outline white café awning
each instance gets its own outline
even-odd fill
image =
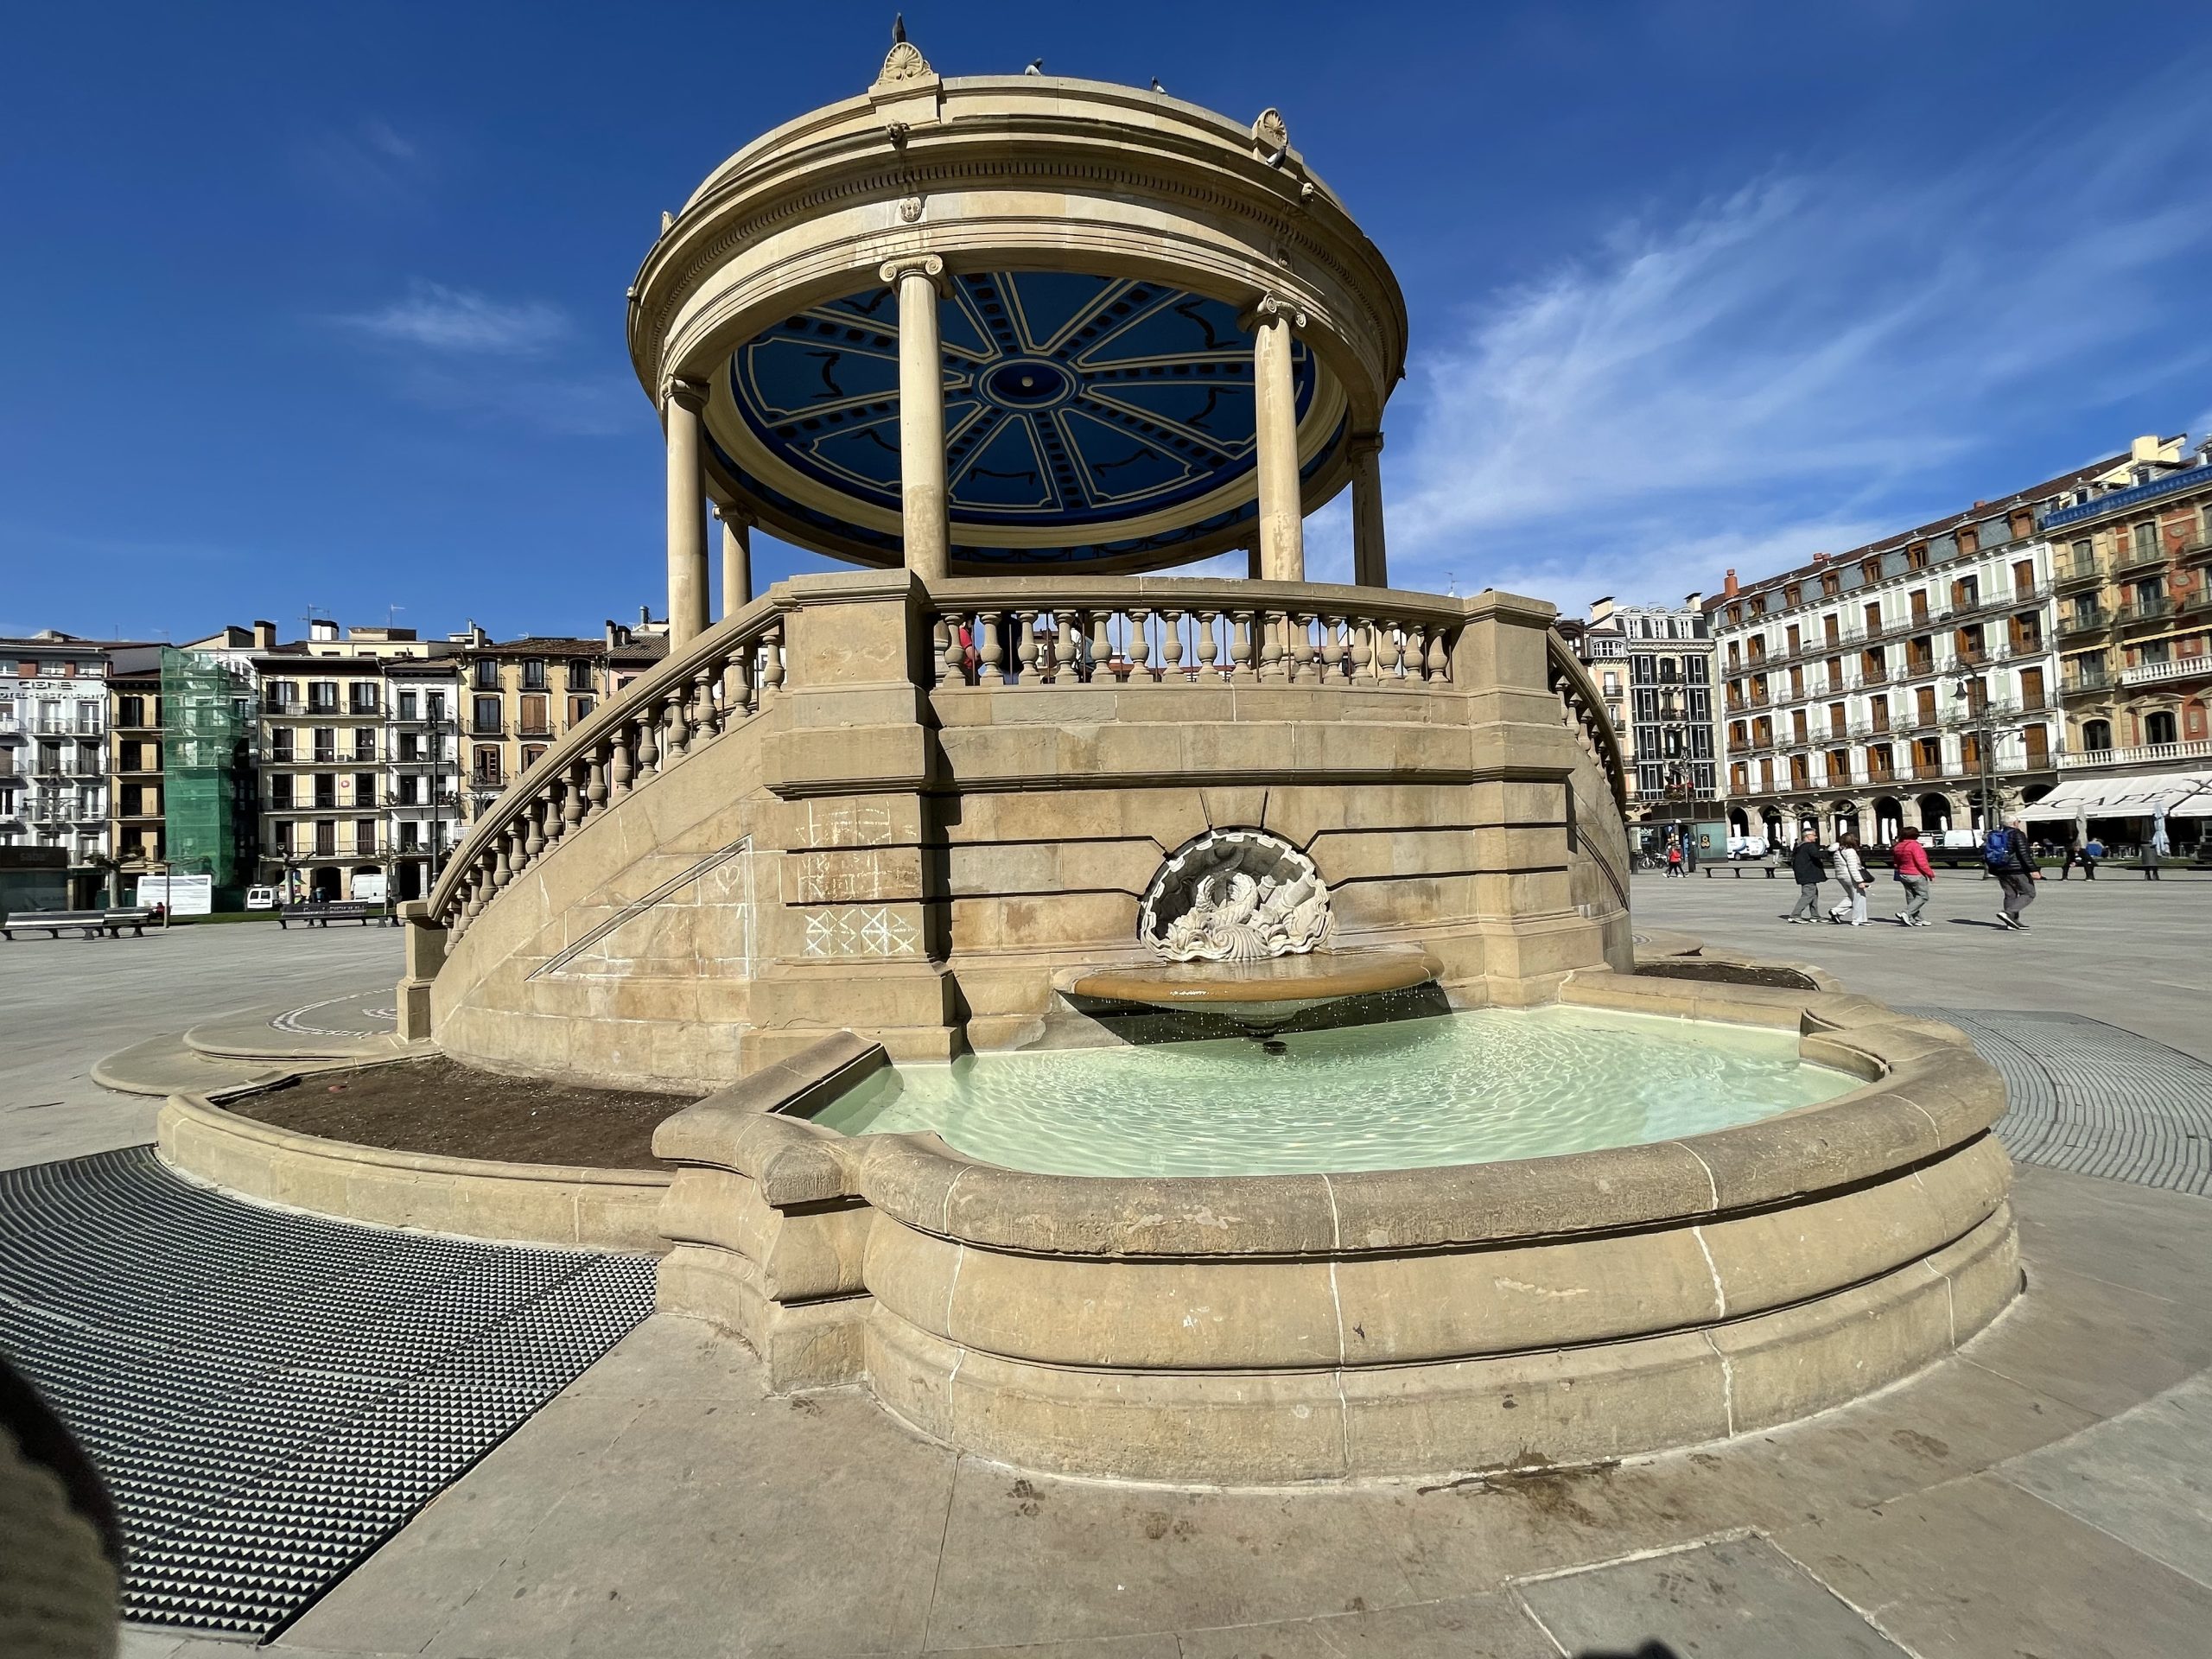
[[[2026,807],[2021,816],[2029,822],[2066,822],[2089,817],[2151,817],[2163,809],[2171,817],[2212,817],[2212,772],[2201,771],[2065,780],[2042,800]]]

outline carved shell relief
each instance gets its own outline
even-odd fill
[[[1161,960],[1241,962],[1312,951],[1328,938],[1333,919],[1326,886],[1313,860],[1288,842],[1262,830],[1236,828],[1210,830],[1186,843],[1164,862],[1145,891],[1139,914],[1139,937]]]

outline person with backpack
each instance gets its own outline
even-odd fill
[[[1916,827],[1908,825],[1902,828],[1891,849],[1895,878],[1906,888],[1906,904],[1898,919],[1907,927],[1925,927],[1930,925],[1924,915],[1931,901],[1934,871]]]
[[[1799,887],[1798,901],[1786,919],[1791,925],[1816,922],[1819,918],[1818,901],[1821,885],[1827,875],[1827,860],[1819,844],[1817,830],[1808,827],[1804,830],[1799,843],[1791,852],[1790,868]]]
[[[1999,882],[2005,895],[1999,918],[2001,925],[2011,931],[2030,931],[2019,914],[2037,898],[2034,884],[2043,879],[2023,829],[2016,819],[1991,830],[1985,838],[1984,853],[1986,866]]]

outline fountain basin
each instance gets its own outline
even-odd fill
[[[1436,1166],[1220,1176],[1081,1176],[1014,1170],[963,1154],[932,1133],[849,1135],[760,1099],[708,1101],[664,1124],[656,1150],[684,1163],[664,1211],[663,1306],[731,1325],[766,1357],[774,1387],[864,1382],[884,1408],[921,1433],[989,1459],[1061,1472],[1141,1480],[1238,1484],[1420,1474],[1639,1453],[1766,1429],[1883,1387],[1947,1354],[1998,1315],[2020,1288],[2005,1156],[1987,1130],[2005,1104],[2001,1083],[1955,1032],[1853,996],[1587,973],[1568,978],[1562,1004],[1765,1031],[1855,1086],[1821,1102],[1713,1130],[1573,1153]]]

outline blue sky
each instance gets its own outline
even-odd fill
[[[1242,119],[1270,103],[1397,268],[1414,321],[1410,375],[1392,404],[1383,469],[1399,585],[1515,588],[1577,607],[1599,593],[1672,598],[2009,492],[2152,431],[2202,433],[2212,419],[2204,274],[2212,248],[2212,52],[2183,10],[2044,5],[1150,5],[910,4],[910,34],[944,73],[1011,73],[1040,54],[1051,72],[1166,86]],[[263,615],[295,634],[309,607],[350,622],[575,632],[662,601],[658,428],[622,351],[622,293],[667,207],[756,132],[871,79],[887,40],[889,6],[719,4],[16,7],[0,80],[0,627],[180,638]],[[1312,572],[1348,576],[1348,518],[1340,501],[1310,525]],[[766,577],[818,562],[765,546]]]

